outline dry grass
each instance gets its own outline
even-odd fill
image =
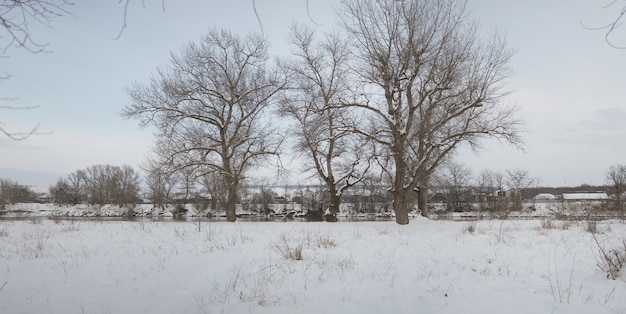
[[[335,240],[331,238],[331,236],[327,234],[323,235],[318,233],[307,232],[306,237],[307,246],[310,246],[320,248],[329,248],[337,246]],[[283,237],[284,239],[284,234]]]
[[[285,259],[292,260],[303,260],[302,250],[304,245],[298,244],[294,246],[290,244],[285,233],[281,237],[281,242],[283,243],[278,243],[274,245],[274,246]]]
[[[465,232],[471,234],[472,234],[476,231],[476,227],[477,223],[476,221],[472,221],[468,223],[467,223],[464,229]]]
[[[595,220],[588,220],[587,223],[586,231],[592,233],[592,234],[596,234],[598,232],[597,223]]]
[[[615,248],[607,249],[602,245],[601,245],[596,236],[596,232],[592,232],[593,239],[596,244],[598,248],[599,254],[596,258],[598,268],[607,274],[607,278],[614,280],[620,277],[622,269],[626,266],[626,240],[623,240],[621,245]]]
[[[552,219],[542,219],[541,222],[541,228],[544,229],[556,229],[557,227],[555,223],[554,223]]]

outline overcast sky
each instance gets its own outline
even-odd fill
[[[5,104],[38,108],[26,111],[0,111],[2,126],[13,131],[24,131],[40,123],[43,134],[18,142],[0,137],[0,178],[10,178],[23,184],[46,186],[73,171],[97,164],[140,166],[153,142],[152,130],[141,130],[135,121],[122,119],[119,115],[121,108],[130,102],[123,89],[132,82],[147,82],[156,69],[168,65],[170,52],[178,52],[185,43],[199,39],[210,27],[227,28],[239,34],[262,30],[271,43],[271,53],[288,53],[288,27],[294,21],[306,23],[321,30],[333,27],[335,1],[309,1],[308,13],[305,0],[256,0],[256,8],[262,24],[257,20],[251,0],[216,1],[212,0],[165,0],[165,11],[159,1],[145,1],[145,9],[139,1],[132,1],[128,9],[127,26],[120,39],[114,40],[123,24],[123,6],[113,0],[103,1],[81,1],[69,9],[73,15],[53,20],[53,29],[32,25],[34,40],[49,43],[50,53],[33,54],[19,49],[8,50],[10,58],[0,59],[0,70],[14,77],[0,83],[0,96],[17,98],[14,102]],[[494,141],[484,142],[484,149],[477,154],[462,149],[456,158],[477,173],[483,170],[527,169],[544,186],[605,184],[604,172],[611,164],[626,164],[626,104],[624,100],[624,74],[626,70],[626,51],[608,47],[601,32],[585,30],[580,23],[595,27],[611,20],[621,8],[601,9],[602,3],[592,0],[535,0],[521,1],[469,0],[468,4],[473,18],[479,19],[484,34],[496,32],[506,35],[509,45],[517,51],[512,61],[513,75],[508,82],[511,93],[508,100],[519,105],[521,118],[525,121],[525,152]],[[615,43],[626,45],[626,26],[615,34]]]

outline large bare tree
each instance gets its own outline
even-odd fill
[[[342,23],[354,42],[355,67],[362,89],[356,93],[357,101],[351,101],[350,105],[362,109],[362,114],[368,122],[358,126],[357,131],[378,142],[387,151],[379,160],[390,179],[397,224],[408,224],[409,200],[418,191],[418,204],[423,216],[427,215],[426,198],[430,177],[435,169],[463,142],[477,149],[482,137],[494,137],[516,144],[520,142],[515,108],[502,103],[505,95],[504,81],[509,74],[508,62],[512,54],[502,37],[494,36],[488,40],[482,40],[477,31],[478,25],[468,19],[464,2],[452,0],[402,1],[385,0],[375,1],[345,0],[341,11]]]
[[[274,97],[284,86],[284,77],[268,70],[267,42],[260,36],[252,34],[242,38],[225,30],[212,30],[198,43],[190,43],[177,55],[172,55],[170,67],[158,71],[148,84],[135,83],[126,90],[133,102],[124,108],[122,115],[128,118],[137,118],[142,126],[154,125],[159,131],[159,143],[156,147],[162,163],[168,165],[167,169],[178,171],[187,168],[201,167],[205,172],[217,172],[224,181],[227,190],[226,213],[228,221],[236,221],[235,211],[239,184],[249,170],[265,160],[271,155],[277,155],[281,139],[276,137],[265,112]]]
[[[369,168],[369,160],[366,154],[367,145],[364,138],[351,131],[355,121],[350,108],[336,108],[349,90],[347,86],[349,70],[348,66],[349,46],[344,38],[336,33],[327,33],[322,40],[316,41],[314,32],[306,27],[294,25],[291,30],[291,42],[294,47],[293,58],[284,64],[290,74],[290,87],[285,93],[281,103],[281,114],[293,118],[297,123],[293,134],[296,138],[295,149],[298,154],[304,157],[308,166],[303,169],[315,173],[325,185],[329,195],[329,214],[326,220],[334,220],[340,204],[342,195],[347,189],[361,181]]]

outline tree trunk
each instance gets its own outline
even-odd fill
[[[421,216],[426,217],[428,217],[428,209],[427,205],[428,199],[428,184],[424,183],[423,182],[418,191],[418,209],[420,210]]]
[[[330,213],[335,214],[339,213],[340,200],[340,196],[335,192],[331,191],[330,198],[329,209]]]
[[[340,197],[337,193],[334,188],[330,188],[330,196],[329,209],[328,207],[329,213],[324,216],[326,221],[329,222],[337,222],[337,218],[336,214],[339,213]]]
[[[228,222],[235,222],[236,220],[236,214],[237,192],[237,184],[234,182],[229,182],[228,187],[229,185],[227,199],[225,211],[226,211],[226,218]]]
[[[409,223],[408,210],[406,198],[406,190],[404,187],[404,180],[406,173],[406,164],[403,158],[400,153],[403,149],[400,147],[396,147],[394,152],[396,153],[395,158],[394,156],[396,166],[395,173],[393,195],[393,207],[396,217],[396,222],[401,225],[405,225]]]
[[[621,211],[623,209],[622,202],[621,193],[622,195],[622,190],[620,186],[618,185],[617,184],[615,188],[616,202],[616,209]]]
[[[408,209],[405,195],[406,191],[401,188],[400,190],[393,193],[393,206],[394,212],[396,216],[396,222],[401,225],[405,225],[409,223]]]

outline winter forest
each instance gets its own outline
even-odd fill
[[[523,167],[511,169],[474,169],[463,161],[460,149],[480,152],[488,140],[524,150],[524,123],[507,84],[516,50],[499,31],[485,37],[466,1],[444,0],[409,1],[343,0],[335,8],[337,17],[331,32],[322,32],[308,24],[294,22],[289,28],[289,54],[272,55],[259,17],[260,31],[243,35],[214,24],[204,36],[172,50],[168,64],[156,64],[152,75],[123,87],[129,100],[118,115],[154,133],[154,143],[144,162],[138,166],[98,164],[71,172],[43,190],[0,177],[0,312],[163,313],[389,312],[410,313],[500,312],[529,313],[624,313],[626,285],[622,272],[626,261],[625,193],[626,164],[607,165],[602,185],[545,187],[540,176]],[[30,33],[30,22],[48,24],[72,12],[71,2],[30,0],[0,3],[1,40],[8,40],[4,52],[21,48],[37,54],[45,49]],[[27,141],[38,134],[38,126],[25,132],[0,126],[2,134],[13,141]],[[619,50],[612,37],[624,11],[601,29],[609,45]],[[129,0],[121,2],[125,18],[118,37],[125,34]],[[0,111],[28,109],[0,105]],[[264,3],[252,1],[253,10]]]

